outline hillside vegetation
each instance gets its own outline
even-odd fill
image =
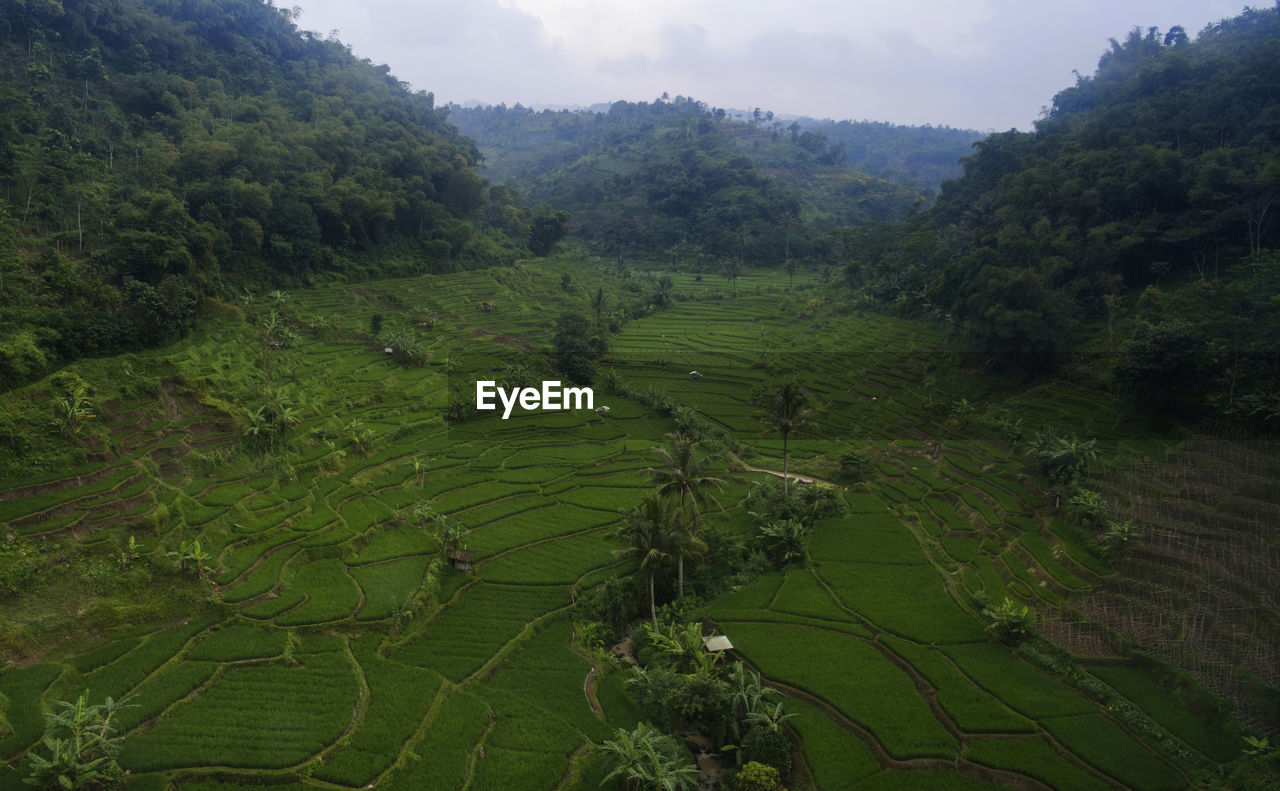
[[[945,185],[936,205],[908,224],[863,230],[856,238],[856,263],[847,269],[848,283],[874,300],[913,313],[944,313],[961,325],[990,367],[1033,377],[1061,370],[1111,380],[1137,406],[1157,415],[1197,418],[1212,415],[1259,431],[1280,428],[1280,278],[1275,211],[1280,175],[1277,65],[1280,61],[1280,9],[1254,9],[1206,28],[1192,41],[1181,28],[1134,30],[1102,56],[1096,73],[1060,92],[1034,133],[1009,132],[988,136],[964,162],[964,176]]]
[[[429,93],[411,91],[382,67],[354,58],[342,43],[298,31],[290,12],[255,1],[124,3],[105,0],[34,0],[0,7],[0,389],[12,387],[79,357],[116,353],[171,341],[189,329],[198,301],[272,283],[303,282],[320,276],[451,270],[510,262],[534,243],[531,213],[477,177],[475,147],[450,124]]]
[[[632,255],[665,259],[682,268],[716,271],[730,258],[748,266],[785,267],[789,264],[826,265],[840,258],[837,229],[869,222],[901,219],[925,198],[922,192],[849,167],[842,146],[811,132],[770,126],[763,118],[749,123],[728,118],[725,111],[682,96],[646,102],[616,102],[605,112],[534,111],[526,107],[451,107],[451,116],[483,151],[489,174],[571,216],[570,229],[601,254],[621,259]]]
[[[973,789],[1034,779],[1056,788],[1174,789],[1239,754],[1232,721],[1196,709],[1196,686],[1163,687],[1111,652],[1096,669],[1038,639],[1010,648],[994,640],[982,613],[1008,598],[1051,614],[1111,572],[1092,533],[1057,512],[1042,494],[1031,456],[998,434],[1003,406],[1022,415],[1028,432],[1067,425],[1103,437],[1121,437],[1122,414],[1100,394],[1069,389],[1003,401],[936,328],[852,310],[806,272],[789,291],[785,272],[747,274],[737,290],[675,273],[667,309],[643,307],[660,283],[568,257],[536,265],[272,294],[244,303],[245,316],[203,320],[189,339],[167,350],[75,365],[50,381],[6,394],[5,411],[30,416],[27,441],[51,471],[4,482],[0,510],[6,526],[3,651],[14,660],[0,675],[12,732],[0,745],[17,772],[42,731],[37,701],[136,695],[119,720],[125,739],[119,762],[142,788],[265,780],[391,788],[518,787],[597,786],[608,765],[573,757],[645,717],[664,728],[698,727],[722,744],[733,737],[717,711],[729,701],[733,669],[664,670],[652,649],[639,649],[647,673],[627,673],[598,651],[646,612],[635,561],[617,556],[619,519],[652,491],[650,470],[672,431],[689,432],[725,483],[703,513],[706,554],[687,560],[685,602],[679,605],[675,564],[656,569],[664,623],[708,617],[783,700],[798,747],[790,782],[798,788],[969,784]],[[518,413],[508,422],[467,405],[474,380],[550,376],[548,340],[562,311],[587,311],[601,290],[613,306],[601,323],[631,315],[611,337],[596,396],[611,412]],[[812,424],[788,443],[794,471],[851,485],[805,519],[811,534],[798,559],[783,562],[760,532],[762,503],[791,509],[752,467],[782,468],[783,441],[761,423],[752,395],[790,376],[805,383]],[[72,381],[92,400],[92,412],[67,416],[49,407]],[[697,684],[703,703],[673,711],[654,685]],[[458,540],[474,550],[472,575],[449,569],[443,552]],[[274,343],[273,321],[295,333],[287,345]],[[412,342],[420,349],[412,358],[384,353]],[[849,686],[848,657],[857,656],[860,683]],[[245,716],[270,700],[270,716]]]
[[[1036,132],[988,136],[928,209],[922,192],[850,169],[840,143],[767,117],[742,122],[681,96],[578,115],[512,108],[444,109],[265,2],[29,1],[2,5],[0,281],[0,788],[289,789],[690,791],[717,771],[727,789],[985,789],[1262,791],[1280,784],[1280,608],[1274,595],[1280,464],[1274,443],[1230,439],[1274,430],[1280,319],[1271,207],[1280,10],[1248,11],[1199,35],[1136,31],[1059,98]],[[496,413],[477,408],[477,381],[521,388],[556,378],[594,386],[592,408]],[[448,121],[467,127],[514,185],[492,187],[478,175],[479,149]],[[722,655],[702,642],[715,634],[734,644]]]

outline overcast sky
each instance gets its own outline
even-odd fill
[[[578,106],[618,100],[652,100],[665,92],[692,97],[717,107],[764,110],[823,118],[942,124],[983,130],[1028,129],[1057,91],[1073,83],[1072,69],[1091,75],[1110,38],[1123,38],[1133,26],[1167,28],[1181,24],[1192,37],[1208,23],[1240,12],[1240,0],[794,0],[302,0],[277,0],[277,5],[301,6],[300,27],[326,35],[335,30],[359,57],[390,65],[394,74],[417,89],[432,91],[438,102]]]

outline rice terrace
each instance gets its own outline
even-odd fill
[[[703,512],[704,556],[737,571],[727,581],[688,561],[686,606],[671,602],[672,569],[660,568],[667,617],[729,635],[737,658],[783,696],[797,780],[815,787],[1182,788],[1193,775],[1240,752],[1224,720],[1195,714],[1133,664],[1106,650],[1075,657],[1045,642],[1012,650],[989,635],[980,612],[1007,600],[1026,603],[1053,622],[1111,570],[1046,503],[1043,483],[1029,460],[958,407],[985,397],[978,377],[954,373],[960,357],[937,332],[898,320],[820,308],[821,332],[793,314],[818,284],[763,274],[744,278],[737,298],[687,277],[673,278],[682,297],[668,311],[630,322],[613,339],[607,412],[531,412],[444,420],[469,381],[513,375],[559,313],[618,278],[602,274],[565,293],[556,264],[315,289],[246,300],[245,313],[291,327],[296,341],[279,347],[248,318],[210,318],[179,348],[83,367],[100,413],[79,422],[81,462],[66,474],[7,488],[2,506],[11,547],[75,542],[75,586],[23,605],[31,614],[6,630],[7,651],[36,641],[46,609],[96,602],[40,661],[12,664],[0,677],[9,728],[0,750],[16,759],[42,734],[41,701],[129,699],[114,721],[128,736],[119,759],[135,788],[214,787],[237,781],[361,788],[555,788],[567,780],[593,788],[603,772],[584,749],[645,716],[624,690],[629,676],[598,639],[609,616],[586,605],[593,588],[638,574],[637,561],[619,557],[618,523],[653,490],[654,449],[679,427],[724,450],[710,469],[724,482]],[[847,486],[790,485],[829,496],[799,557],[775,571],[762,557],[735,557],[733,541],[756,530],[747,509],[778,479],[731,460],[730,444],[756,468],[782,469],[781,438],[763,426],[751,396],[785,376],[805,376],[814,425],[789,437],[789,464],[801,475],[842,480],[840,458],[853,449],[858,476]],[[225,408],[269,373],[272,389],[293,416],[276,455],[247,454]],[[1120,416],[1084,393],[1019,395],[1019,412],[1123,445]],[[425,366],[401,366],[367,333],[374,314],[420,335]],[[145,575],[168,579],[172,601],[128,600]],[[452,569],[442,551],[445,541],[472,550],[469,573]],[[167,552],[185,572],[138,568]],[[954,372],[934,388],[912,387],[943,367]],[[476,310],[489,297],[500,309]]]
[[[0,8],[0,788],[335,791],[979,791],[1263,791],[1280,788],[1280,230],[1276,222],[1279,8],[1248,9],[1202,30],[1135,28],[1023,131],[996,133],[724,110],[681,95],[570,110],[441,105],[339,40],[298,27],[302,12],[259,0],[25,0]]]

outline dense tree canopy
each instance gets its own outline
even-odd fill
[[[429,93],[411,91],[384,67],[354,57],[342,43],[298,29],[296,13],[256,0],[167,0],[145,4],[103,0],[32,0],[0,5],[0,328],[0,387],[9,387],[77,355],[112,352],[171,339],[184,328],[199,297],[281,280],[306,280],[322,272],[434,271],[507,262],[530,247],[545,253],[563,230],[554,213],[535,216],[508,191],[491,189],[475,172],[478,151],[449,124]]]
[[[532,197],[571,213],[570,228],[602,254],[622,258],[633,255],[664,259],[682,268],[718,269],[725,258],[734,258],[753,266],[781,267],[793,258],[825,263],[836,259],[835,229],[867,222],[901,219],[925,197],[922,192],[850,168],[843,147],[814,132],[760,118],[745,122],[730,119],[724,111],[681,96],[650,102],[617,102],[600,111],[536,111],[519,105],[471,108],[452,107],[450,118],[479,143],[491,178],[512,183]]]
[[[1052,371],[1090,347],[1089,338],[1102,335],[1118,382],[1141,405],[1168,412],[1173,393],[1180,413],[1201,414],[1210,408],[1275,427],[1280,377],[1276,347],[1280,282],[1272,275],[1280,225],[1273,221],[1280,188],[1280,9],[1252,10],[1208,27],[1192,41],[1181,28],[1134,30],[1122,41],[1112,41],[1096,72],[1059,93],[1033,133],[1005,132],[978,142],[959,179],[945,184],[935,207],[905,226],[862,229],[847,280],[873,298],[909,310],[944,311],[968,331],[990,367],[1034,375]],[[1173,378],[1181,383],[1157,399],[1152,388]]]

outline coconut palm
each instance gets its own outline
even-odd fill
[[[602,313],[608,303],[608,296],[600,286],[591,301],[591,305],[596,315],[597,321],[597,325],[600,326],[602,321]]]
[[[771,428],[781,434],[783,439],[783,471],[784,495],[788,492],[789,470],[788,442],[790,435],[800,430],[807,424],[810,411],[807,407],[808,398],[800,387],[795,381],[783,383],[775,392],[765,394],[755,401],[764,411],[763,421]]]
[[[649,599],[651,618],[654,630],[658,629],[654,588],[657,570],[668,563],[671,557],[672,538],[678,518],[673,512],[669,503],[655,494],[646,497],[636,509],[625,517],[613,536],[625,544],[625,548],[615,551],[616,556],[637,558],[645,576]]]
[[[655,289],[651,297],[652,303],[660,309],[664,309],[670,306],[674,298],[674,285],[671,277],[664,275],[656,280],[654,284]]]
[[[745,267],[741,257],[735,259],[731,257],[724,260],[722,266],[722,273],[726,279],[728,279],[732,282],[734,296],[737,297],[737,281],[745,272]]]
[[[683,561],[686,554],[696,555],[706,550],[704,544],[696,538],[700,522],[700,507],[708,501],[719,504],[709,491],[712,487],[723,488],[724,480],[707,474],[711,459],[707,455],[697,459],[695,442],[685,435],[669,434],[669,446],[653,448],[661,462],[660,466],[647,469],[649,476],[659,484],[658,495],[675,497],[678,501],[681,513],[689,517],[683,522],[687,535],[677,541],[676,551],[678,562],[678,597],[683,600]]]
[[[799,488],[798,494],[803,507],[806,524],[809,531],[814,528],[817,519],[843,512],[842,502],[832,487],[814,483]]]

